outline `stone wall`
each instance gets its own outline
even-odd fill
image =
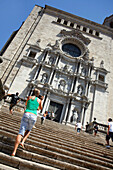
[[[111,102],[113,97],[112,88],[113,81],[112,74],[113,63],[112,59],[113,51],[113,39],[112,41],[113,34],[111,30],[105,26],[87,20],[79,17],[53,8],[48,6],[44,8],[39,7],[35,6],[31,13],[26,20],[20,29],[8,48],[5,52],[3,56],[4,60],[4,64],[1,65],[0,73],[2,80],[9,88],[9,92],[12,93],[19,91],[21,97],[25,98],[29,95],[31,90],[36,86],[41,90],[42,95],[45,95],[43,111],[48,110],[50,106],[50,102],[53,101],[63,105],[61,116],[59,122],[66,122],[70,123],[70,119],[76,111],[78,115],[78,119],[80,119],[84,125],[88,122],[92,121],[95,116],[100,123],[106,123],[108,118],[108,117],[112,116],[113,106]],[[73,58],[72,56],[68,55],[62,51],[62,47],[64,43],[69,43],[76,44],[80,48],[82,53],[80,57]],[[99,81],[99,76],[104,77],[104,81]],[[32,51],[32,55],[36,54],[34,57],[30,56]],[[84,71],[84,70],[86,71],[86,76]],[[80,91],[81,87],[82,93]]]

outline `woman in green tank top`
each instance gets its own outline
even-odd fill
[[[34,93],[34,96],[29,96],[26,102],[26,107],[23,117],[22,117],[20,129],[15,142],[14,149],[11,156],[15,156],[19,143],[21,147],[24,148],[24,143],[28,137],[36,121],[37,117],[37,110],[38,108],[42,109],[41,101],[38,97],[40,92],[38,89],[35,89],[33,93]],[[21,141],[23,135],[23,139],[21,143]]]
[[[41,100],[37,98],[39,97],[29,96],[29,98],[28,98],[25,112],[34,113],[36,116],[37,114],[37,110],[39,106],[40,101]]]

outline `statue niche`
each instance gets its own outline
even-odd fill
[[[82,76],[86,76],[86,68],[83,67],[81,70],[81,74]]]
[[[83,88],[80,84],[77,88],[77,94],[81,96],[83,93]]]
[[[78,120],[78,114],[76,110],[74,108],[73,113],[70,119],[70,122],[76,124]]]
[[[70,67],[66,64],[63,68],[63,71],[68,72],[69,68]]]
[[[54,64],[54,58],[52,57],[50,57],[48,63],[50,65]]]
[[[59,82],[58,89],[64,91],[65,90],[66,82],[63,80],[62,80]]]
[[[46,73],[45,72],[42,76],[41,82],[44,83],[48,82],[47,81],[47,77],[48,77]]]

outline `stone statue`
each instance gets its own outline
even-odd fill
[[[104,63],[103,59],[100,63],[100,67],[103,68],[104,68]]]
[[[66,64],[63,69],[63,71],[67,71],[66,72],[69,70],[69,66]]]
[[[84,68],[81,69],[81,74],[82,76],[86,76],[86,69]]]
[[[48,82],[47,81],[47,76],[45,72],[42,76],[41,82],[44,83]]]
[[[82,86],[78,86],[77,91],[78,95],[80,95],[81,96],[83,92],[83,90]]]
[[[73,109],[73,115],[71,117],[71,123],[77,123],[78,118],[78,114],[76,110],[75,112]]]
[[[55,58],[51,57],[49,59],[49,63],[51,66],[54,62],[54,59]]]

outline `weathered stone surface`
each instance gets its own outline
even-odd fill
[[[77,135],[73,127],[68,127],[64,125],[57,123],[53,121],[46,120],[44,125],[40,125],[40,117],[37,118],[36,128],[33,129],[29,137],[25,143],[25,151],[19,147],[15,158],[16,162],[12,163],[13,158],[9,156],[13,150],[14,144],[14,140],[18,132],[20,124],[18,123],[21,119],[22,115],[13,113],[13,115],[8,114],[7,109],[2,107],[2,111],[0,113],[0,130],[1,138],[0,147],[1,145],[0,152],[0,163],[11,166],[17,168],[23,169],[25,166],[27,170],[34,167],[34,169],[42,168],[49,169],[67,169],[65,170],[72,169],[103,169],[113,169],[113,148],[107,149],[104,147],[105,139],[98,136],[95,137],[91,135],[81,131],[80,135]],[[101,145],[96,144],[100,142]],[[5,161],[8,159],[7,163]]]
[[[112,103],[113,99],[112,87],[113,81],[113,58],[112,60],[113,52],[113,36],[112,29],[104,25],[99,24],[54,8],[47,6],[44,9],[36,5],[30,14],[3,55],[4,63],[0,67],[0,75],[3,77],[2,80],[9,89],[9,93],[19,92],[21,97],[25,99],[30,93],[33,88],[38,87],[41,91],[42,95],[46,96],[42,113],[46,110],[51,111],[56,107],[60,110],[55,113],[57,121],[61,123],[63,122],[74,126],[77,120],[80,120],[85,128],[86,122],[91,122],[95,116],[98,122],[103,123],[107,123],[108,117],[112,117],[113,107]],[[75,45],[80,49],[81,53],[79,57],[74,57],[63,50],[63,44],[71,44]],[[76,112],[77,116],[77,119],[73,118]]]

